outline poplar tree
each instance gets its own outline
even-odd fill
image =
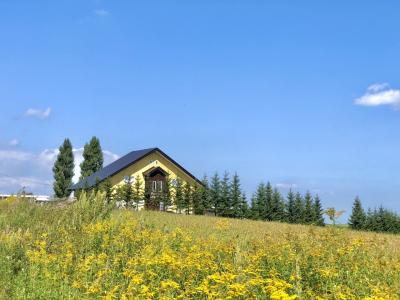
[[[358,196],[357,196],[354,201],[352,211],[352,213],[349,219],[349,225],[352,229],[359,230],[364,229],[366,221],[366,214],[361,204],[361,202]]]
[[[83,154],[83,161],[80,165],[81,171],[81,179],[85,178],[89,176],[103,167],[103,154],[99,139],[94,136],[90,141],[90,142],[85,144]]]
[[[53,175],[55,180],[53,186],[54,191],[55,195],[59,198],[68,197],[71,192],[69,189],[72,183],[72,179],[74,175],[74,161],[72,145],[69,139],[66,138],[63,143],[59,148],[59,153],[53,167]]]
[[[324,211],[319,197],[317,193],[314,198],[314,202],[313,206],[314,212],[314,224],[318,226],[323,226],[325,225],[325,221],[323,215]]]
[[[215,173],[211,180],[210,189],[210,198],[213,208],[214,215],[217,216],[219,212],[219,208],[221,200],[221,184],[220,179],[218,173]]]
[[[315,213],[313,205],[313,200],[311,195],[309,191],[307,191],[304,197],[304,223],[307,224],[313,224],[315,221]]]

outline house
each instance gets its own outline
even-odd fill
[[[183,167],[161,150],[158,148],[152,148],[148,149],[138,150],[129,153],[75,184],[70,189],[74,191],[80,189],[93,187],[97,184],[108,180],[114,190],[128,182],[135,184],[135,180],[140,180],[143,191],[147,191],[144,196],[148,198],[154,196],[154,194],[165,191],[167,181],[173,185],[176,185],[178,177],[183,183],[187,183],[193,186],[202,184],[199,180]],[[139,202],[138,210],[144,208],[145,199]]]

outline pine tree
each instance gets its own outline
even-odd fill
[[[354,201],[353,207],[352,209],[352,213],[349,220],[349,225],[352,229],[359,230],[364,229],[366,221],[366,215],[364,210],[362,207],[361,202],[358,196],[357,196]]]
[[[112,184],[109,178],[105,180],[104,180],[101,185],[101,191],[105,193],[105,197],[108,203],[113,200],[113,193]]]
[[[254,204],[252,204],[253,210],[255,214],[254,217],[255,219],[264,220],[265,220],[266,210],[267,210],[266,195],[266,187],[264,183],[260,183],[257,188],[256,192],[254,196]]]
[[[132,196],[135,203],[135,209],[138,210],[139,210],[139,202],[144,199],[144,192],[142,187],[143,183],[140,176],[138,174],[135,178],[134,184],[133,187],[133,194]]]
[[[85,178],[89,176],[103,167],[103,154],[100,143],[99,139],[93,136],[89,143],[85,144],[83,154],[84,161],[80,164],[81,172],[81,179]]]
[[[231,214],[232,205],[230,195],[231,186],[230,184],[229,173],[225,172],[221,182],[221,196],[220,200],[221,200],[218,207],[218,215],[225,217],[229,217]]]
[[[220,179],[218,173],[215,173],[211,180],[210,191],[210,198],[213,208],[214,215],[217,216],[219,213],[219,208],[221,205],[221,184]]]
[[[178,213],[182,213],[182,209],[184,209],[184,201],[183,188],[183,184],[181,179],[177,177],[176,182],[174,188],[175,191],[175,195],[174,199],[176,207]]]
[[[295,213],[294,217],[295,223],[299,224],[304,223],[304,202],[303,198],[299,192],[297,192],[295,198],[295,209],[294,207]]]
[[[309,191],[307,191],[304,197],[304,223],[307,224],[313,224],[315,219],[315,213],[313,200],[311,195]]]
[[[210,212],[212,208],[212,203],[210,195],[210,189],[208,180],[207,176],[204,176],[202,180],[202,184],[199,189],[199,191],[201,199],[202,206],[204,210],[203,214],[207,212]]]
[[[265,188],[265,202],[263,214],[263,219],[269,221],[273,220],[273,213],[275,208],[272,206],[274,206],[273,201],[273,191],[272,186],[270,182],[268,182]]]
[[[193,208],[193,213],[196,215],[203,215],[205,210],[204,207],[204,205],[202,197],[202,185],[200,188],[198,185],[194,185],[193,188],[192,194]]]
[[[323,210],[322,205],[320,199],[318,195],[317,194],[314,198],[314,203],[313,207],[314,211],[314,219],[313,223],[318,226],[324,226],[325,224],[324,218],[323,215]]]
[[[272,215],[272,219],[270,220],[283,222],[286,220],[285,215],[285,204],[280,193],[278,189],[275,188],[273,192],[272,199],[272,208],[273,206]]]
[[[242,218],[243,216],[243,196],[240,185],[240,179],[237,173],[234,174],[232,182],[230,189],[230,202],[231,208],[229,216],[235,218]]]
[[[163,211],[167,211],[168,207],[172,205],[172,200],[171,189],[172,185],[171,180],[168,176],[165,182],[165,186],[163,190],[163,200],[162,198],[163,206]]]
[[[247,202],[245,193],[243,192],[240,200],[239,213],[237,216],[239,218],[248,218],[249,216],[249,207]]]
[[[183,191],[183,203],[186,214],[190,214],[191,213],[192,205],[192,186],[190,185],[191,184],[187,182],[184,184]]]
[[[289,223],[296,223],[297,219],[296,209],[295,202],[295,196],[291,189],[289,192],[287,196],[287,219]]]
[[[255,193],[254,193],[251,198],[250,213],[249,218],[256,220],[260,218],[259,213],[259,209],[257,203],[257,197]]]
[[[69,139],[65,139],[63,143],[59,149],[59,153],[56,160],[54,164],[53,171],[55,181],[53,185],[55,196],[59,198],[68,197],[71,192],[69,189],[72,183],[72,179],[74,175],[74,161],[72,145]]]
[[[125,202],[129,205],[133,199],[134,192],[133,190],[132,183],[132,179],[129,175],[125,180],[125,182],[123,186],[123,197]]]

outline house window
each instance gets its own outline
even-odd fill
[[[157,181],[152,181],[152,190],[153,192],[157,191]]]
[[[162,192],[163,188],[163,182],[162,181],[158,181],[157,184],[157,191],[158,191]]]

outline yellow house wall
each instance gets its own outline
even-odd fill
[[[144,178],[143,173],[150,169],[154,167],[160,167],[168,173],[170,179],[174,179],[179,178],[184,181],[192,185],[199,185],[199,183],[187,174],[181,169],[157,151],[150,154],[141,159],[132,165],[122,170],[110,178],[111,183],[113,187],[117,186],[124,183],[125,176],[130,176],[136,179],[138,175],[141,179],[142,185],[143,190],[144,188]]]

